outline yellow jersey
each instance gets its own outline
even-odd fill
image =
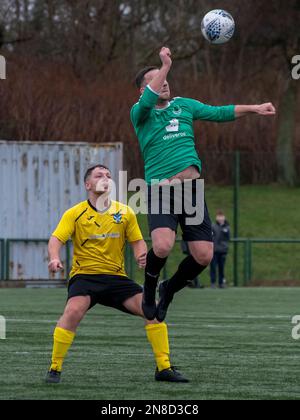
[[[133,242],[143,239],[135,214],[131,208],[119,202],[112,201],[110,206],[104,213],[98,212],[96,208],[88,201],[84,201],[66,211],[52,235],[65,244],[70,237],[72,239],[74,251],[70,278],[78,274],[104,274],[126,276],[124,260],[124,252],[126,241]]]

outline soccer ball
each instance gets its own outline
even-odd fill
[[[229,41],[233,35],[235,30],[235,23],[233,18],[230,13],[223,10],[217,9],[218,10],[213,10],[207,13],[204,17],[201,24],[201,29],[202,33],[206,40],[213,44],[221,44],[225,43]]]

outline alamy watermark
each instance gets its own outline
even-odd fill
[[[1,316],[0,317],[0,340],[2,340],[6,339],[6,321],[5,317]]]
[[[5,80],[6,78],[6,60],[4,56],[0,55],[0,79]]]
[[[292,59],[292,63],[294,66],[292,70],[292,78],[295,80],[299,80],[300,78],[300,55],[295,55]]]
[[[186,180],[183,182],[177,179],[171,181],[167,180],[162,181],[154,180],[151,186],[147,185],[143,179],[137,179],[131,180],[128,185],[126,171],[119,171],[118,189],[115,181],[109,180],[108,190],[104,190],[108,183],[107,179],[99,180],[97,184],[97,191],[105,191],[105,193],[101,194],[97,200],[96,207],[99,212],[105,211],[107,200],[109,199],[123,203],[128,203],[128,206],[133,210],[135,214],[154,215],[160,214],[165,215],[171,214],[178,215],[185,215],[185,225],[198,225],[203,224],[205,207],[204,188],[204,179]],[[133,193],[129,198],[128,193]]]
[[[297,315],[292,318],[292,324],[295,325],[293,329],[292,330],[292,338],[295,340],[300,340],[300,316],[298,315]]]

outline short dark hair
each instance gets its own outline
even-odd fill
[[[145,75],[149,72],[153,70],[158,70],[158,67],[156,66],[148,66],[139,71],[135,78],[135,83],[137,87],[138,88],[140,89],[144,81]]]
[[[218,209],[216,213],[217,216],[225,216],[224,212],[222,211],[224,210]]]
[[[110,170],[107,166],[100,164],[96,164],[94,165],[93,165],[89,167],[88,168],[85,173],[84,178],[84,180],[85,184],[87,180],[93,171],[93,170],[97,168],[109,170],[110,172]]]

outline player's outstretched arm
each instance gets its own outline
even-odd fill
[[[144,269],[146,266],[147,249],[147,245],[145,241],[143,240],[137,240],[139,241],[131,242],[131,243],[136,261],[139,268]]]
[[[159,54],[162,64],[162,66],[159,71],[155,78],[149,83],[150,88],[157,93],[159,93],[162,89],[172,65],[171,53],[170,49],[166,47],[162,47]]]
[[[257,105],[239,105],[235,106],[235,112],[236,118],[238,118],[252,114],[256,114],[266,116],[272,116],[276,115],[276,110],[273,104],[271,103],[263,103],[265,104]]]
[[[63,243],[55,237],[51,235],[51,237],[48,244],[48,248],[49,262],[48,267],[50,272],[55,273],[63,269],[63,265],[60,258],[60,252],[63,245]]]
[[[222,123],[222,122],[233,121],[238,118],[252,114],[256,114],[266,116],[273,116],[276,114],[276,110],[272,103],[267,103],[259,105],[237,105],[217,106],[213,106],[206,104],[200,102],[196,100],[186,98],[185,100],[192,112],[194,120],[201,120],[217,122]]]

